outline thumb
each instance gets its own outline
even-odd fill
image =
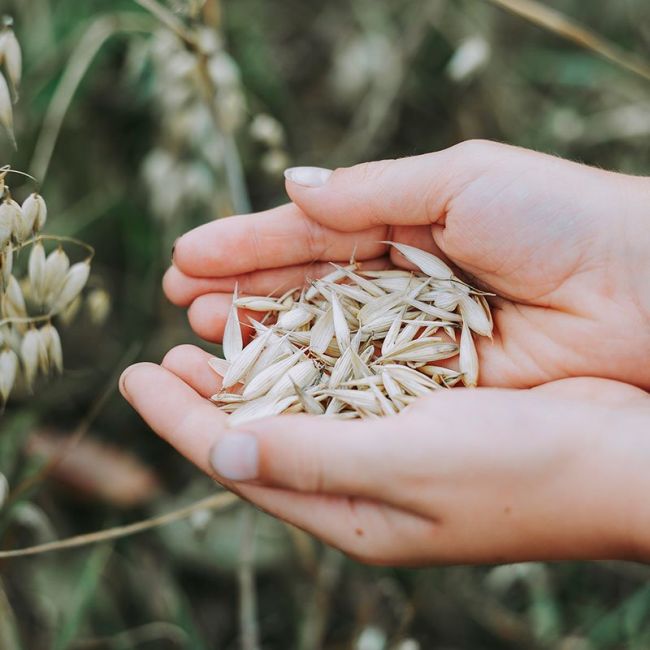
[[[215,445],[210,454],[211,465],[219,477],[234,481],[251,481],[270,486],[312,493],[341,494],[376,497],[387,476],[387,459],[396,457],[392,442],[397,426],[397,417],[383,420],[345,421],[331,418],[297,415],[265,419],[242,425],[241,430],[226,433]]]
[[[285,170],[286,186],[290,198],[311,218],[327,226],[343,231],[363,230],[380,224],[391,225],[427,225],[441,222],[445,215],[448,203],[461,188],[487,168],[495,149],[501,151],[508,148],[494,143],[469,141],[438,152],[407,158],[369,162],[335,170],[313,167],[295,167]]]

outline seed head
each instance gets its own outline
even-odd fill
[[[94,325],[99,326],[103,325],[106,321],[111,311],[111,298],[109,293],[103,288],[97,288],[90,291],[86,299],[86,304],[91,321]]]
[[[18,357],[13,350],[6,348],[0,352],[0,395],[5,404],[15,383],[18,367]]]
[[[22,290],[15,276],[11,275],[7,284],[4,295],[4,305],[5,311],[10,317],[19,318],[23,318],[27,316],[26,306]]]
[[[38,232],[43,228],[47,218],[47,208],[44,199],[36,193],[32,193],[23,203],[21,209],[24,223],[30,234],[35,231]]]
[[[11,95],[5,78],[0,72],[0,123],[5,129],[14,149],[16,148],[16,144],[13,125],[13,111]]]
[[[67,273],[70,265],[68,256],[60,247],[48,255],[45,265],[45,274],[43,292],[43,298],[46,304],[51,305],[54,300],[60,293],[66,278]]]
[[[20,45],[11,26],[5,26],[0,36],[0,58],[3,62],[9,79],[15,89],[19,88],[22,74],[22,54]]]
[[[31,390],[39,369],[40,361],[43,355],[47,358],[47,353],[40,335],[39,331],[34,328],[30,328],[25,334],[22,341],[20,350],[25,379],[28,388]]]
[[[57,330],[53,325],[49,323],[40,329],[40,334],[47,356],[48,365],[58,373],[63,372],[63,357],[62,346],[59,334]]]
[[[44,300],[45,290],[45,275],[46,257],[44,248],[42,243],[39,241],[34,244],[30,253],[28,268],[28,274],[31,290],[31,295],[36,303],[42,304]]]
[[[3,240],[0,242],[3,246],[8,240],[4,238],[7,226],[10,230],[8,236],[18,240],[18,234],[21,227],[22,215],[19,204],[9,197],[0,204],[0,234],[3,235]]]
[[[66,276],[61,290],[52,303],[52,311],[55,313],[63,309],[71,302],[78,297],[88,280],[90,269],[88,262],[84,261],[71,266]]]

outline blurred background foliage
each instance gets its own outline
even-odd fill
[[[331,0],[325,4],[300,0],[169,0],[164,15],[151,16],[151,0],[1,0],[0,13],[13,15],[25,57],[24,86],[16,111],[18,152],[1,140],[2,161],[39,176],[50,210],[49,231],[82,238],[97,248],[93,282],[109,290],[113,304],[107,319],[87,308],[64,335],[66,374],[28,398],[10,403],[2,417],[0,440],[0,547],[19,548],[153,517],[188,505],[214,492],[212,483],[149,432],[115,391],[120,369],[135,359],[159,360],[174,344],[195,340],[181,312],[165,303],[159,284],[174,238],[194,225],[247,208],[262,209],[284,202],[282,169],[290,164],[345,165],[368,159],[419,154],[474,137],[491,138],[626,172],[648,174],[650,134],[650,82],[640,74],[629,71],[496,5],[531,8],[525,0]],[[543,648],[578,650],[650,648],[650,568],[618,563],[531,564],[481,568],[383,569],[360,566],[298,532],[240,505],[218,509],[198,506],[174,523],[137,536],[32,557],[0,560],[0,646],[1,650],[274,648],[375,650]],[[586,26],[638,61],[650,56],[650,4],[644,0],[608,2],[553,1],[545,5]]]

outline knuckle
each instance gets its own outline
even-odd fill
[[[182,344],[170,349],[165,355],[161,363],[162,366],[167,368],[172,367],[177,367],[179,363],[187,359],[187,356],[194,353],[195,347],[189,344]]]
[[[375,183],[382,178],[389,169],[393,166],[395,161],[392,159],[388,159],[384,160],[366,162],[358,164],[348,170],[351,174],[355,182],[360,183]]]
[[[292,449],[291,453],[292,459],[291,465],[293,469],[286,474],[293,477],[292,482],[297,490],[305,492],[317,493],[322,493],[326,487],[325,470],[321,454],[318,453],[318,446],[311,444],[306,444],[292,447],[290,436],[285,443],[281,440],[280,436],[276,436],[273,442],[269,446],[270,449],[273,444],[279,443],[278,449]]]
[[[316,260],[322,255],[326,247],[325,244],[325,236],[322,226],[316,222],[308,218],[305,218],[304,223],[308,252],[311,259]]]
[[[481,139],[470,139],[459,142],[450,149],[459,153],[469,153],[480,150],[484,149],[486,145],[490,145],[489,141]]]
[[[264,269],[262,246],[258,229],[258,228],[254,222],[251,229],[250,227],[249,239],[250,247],[253,261],[255,270]]]
[[[468,139],[450,147],[449,151],[456,156],[462,159],[473,159],[487,156],[491,156],[503,149],[503,145],[489,140],[481,139]]]

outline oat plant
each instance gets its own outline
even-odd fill
[[[0,170],[0,394],[3,408],[11,394],[16,390],[32,392],[38,377],[63,371],[63,352],[58,329],[70,322],[79,308],[82,292],[89,278],[93,249],[83,242],[71,238],[41,234],[47,219],[47,207],[44,198],[36,191],[29,193],[19,204],[9,184],[13,178],[26,177],[37,184],[36,179],[5,164]],[[14,33],[12,19],[4,16],[0,33],[0,122],[14,148],[16,144],[13,127],[13,114],[21,78],[22,59],[20,45]],[[72,263],[65,248],[72,248],[79,261]]]

